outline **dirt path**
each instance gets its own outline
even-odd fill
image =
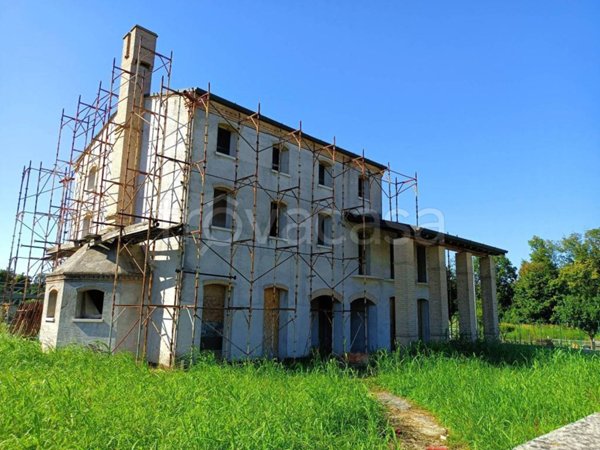
[[[402,449],[419,450],[430,449],[428,450],[447,449],[447,430],[437,423],[436,419],[429,413],[414,406],[406,400],[385,391],[375,390],[371,393],[379,402],[385,406],[389,422],[394,428],[399,441],[401,442]]]

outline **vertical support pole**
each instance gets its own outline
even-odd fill
[[[308,279],[308,290],[311,302],[309,307],[310,311],[309,327],[311,334],[308,340],[308,345],[311,346],[313,341],[313,323],[317,323],[325,316],[320,312],[322,304],[318,303],[316,310],[313,314],[312,300],[314,279],[315,275],[315,218],[318,225],[318,206],[315,202],[315,191],[316,181],[315,172],[319,170],[319,154],[311,150],[312,160],[310,168],[311,172],[310,191],[310,215],[309,220],[310,225],[308,246],[309,250]],[[320,348],[320,342],[325,337],[318,335],[319,341],[316,347]],[[298,156],[300,162],[302,157],[302,152],[299,147]],[[333,313],[332,315],[332,346],[333,344]],[[302,174],[298,172],[298,180]],[[300,202],[297,207],[300,208]]]
[[[448,295],[444,248],[440,246],[431,246],[427,248],[427,263],[429,290],[430,318],[430,338],[435,341],[446,340],[449,334],[448,325],[449,318],[448,305]]]
[[[341,283],[338,282],[340,292],[343,302],[346,297],[346,285],[345,281],[347,277],[346,271],[348,267],[347,260],[353,258],[345,256],[347,251],[346,246],[348,239],[344,239],[340,246],[340,277]],[[340,218],[343,217],[343,212],[346,207],[346,184],[345,175],[347,171],[347,160],[343,157],[340,162],[341,166],[340,197],[340,203],[341,207],[336,210],[340,212]],[[342,349],[344,353],[351,351],[350,350],[351,334],[347,329],[349,325],[348,320],[344,317],[342,328]],[[340,235],[345,234],[342,225]]]
[[[416,171],[415,173],[414,181],[415,185],[415,202],[416,226],[419,227],[419,211],[418,190],[418,176]]]
[[[415,260],[415,245],[413,240],[406,238],[398,238],[393,240],[395,258],[394,265],[395,276],[394,280],[395,284],[396,300],[396,327],[395,334],[397,342],[402,345],[408,345],[418,339],[418,323],[416,291]]]
[[[251,231],[252,229],[251,242],[249,247],[250,257],[250,267],[249,278],[247,323],[246,340],[245,356],[252,356],[251,346],[252,336],[252,327],[255,289],[257,258],[257,226],[259,193],[260,185],[258,180],[260,163],[260,155],[261,149],[260,144],[261,106],[259,102],[256,114],[251,115],[252,121],[255,127],[255,133],[256,137],[254,151],[254,172],[252,178],[252,222]]]
[[[499,340],[498,310],[497,305],[495,263],[493,257],[489,256],[479,257],[481,288],[483,312],[483,316],[484,336],[486,340]]]
[[[475,292],[472,253],[466,252],[458,252],[456,256],[457,290],[459,318],[459,329],[461,337],[472,341],[476,340],[477,336],[477,324],[475,302]]]
[[[290,135],[296,141],[298,158],[297,161],[297,183],[295,195],[296,197],[296,224],[295,228],[296,232],[295,240],[294,265],[294,296],[293,319],[293,351],[292,355],[294,358],[297,356],[298,322],[299,315],[298,310],[300,297],[299,292],[301,284],[300,280],[301,276],[301,247],[300,243],[301,237],[301,227],[299,225],[302,219],[301,211],[302,183],[302,123],[300,120],[297,134],[293,133]],[[306,343],[310,345],[310,334]],[[308,276],[312,276],[312,266]],[[310,300],[308,309],[310,312]],[[313,185],[310,189],[314,189]]]

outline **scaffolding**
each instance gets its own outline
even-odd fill
[[[127,99],[119,98],[119,87],[126,82],[140,87],[145,81],[139,70],[125,71],[114,60],[109,86],[99,85],[95,99],[88,103],[79,98],[73,115],[62,113],[55,162],[50,169],[30,164],[23,171],[3,302],[16,304],[43,299],[45,277],[82,246],[104,245],[115,249],[116,268],[112,278],[109,343],[113,352],[132,342],[137,358],[147,358],[152,337],[168,352],[168,364],[175,363],[178,342],[187,342],[189,348],[212,349],[220,342],[224,357],[234,350],[237,355],[278,357],[283,332],[292,357],[303,356],[314,346],[325,352],[341,347],[358,352],[369,352],[369,308],[367,252],[377,230],[367,222],[374,191],[380,192],[390,220],[398,220],[401,194],[414,189],[418,225],[418,179],[370,162],[363,155],[354,155],[337,147],[335,137],[330,145],[304,134],[301,121],[294,130],[262,117],[260,103],[254,112],[226,104],[208,89],[176,90],[170,88],[172,57],[153,52],[156,63],[151,76],[161,78],[157,92],[134,104],[125,123],[115,122],[116,111]],[[111,172],[114,144],[122,132],[137,123],[143,125],[142,161],[127,161],[128,175],[119,178]],[[232,135],[230,162],[233,169],[224,173],[211,153],[211,125],[217,123]],[[118,293],[123,279],[118,269],[121,258],[136,262],[139,281],[138,302],[125,301]],[[156,265],[165,249],[174,252],[173,296],[158,295]],[[223,201],[206,190],[215,184],[226,185],[225,203],[230,220],[219,237],[210,231],[210,212]],[[309,301],[310,329],[325,321],[331,331],[328,342],[316,342],[298,327],[300,309]],[[113,220],[105,215],[116,185],[129,193]],[[344,309],[347,279],[359,276],[363,294]],[[222,303],[206,293],[204,281],[217,280],[224,297]],[[357,252],[339,244],[348,233],[356,233],[359,243]],[[266,203],[271,206],[267,234],[258,229]],[[344,219],[349,214],[360,213],[362,220],[348,231]],[[233,325],[245,324],[244,343],[232,336]],[[201,262],[207,253],[219,261],[220,267],[207,267]],[[293,283],[285,287],[279,281],[281,271],[291,275]],[[278,160],[264,166],[264,156],[276,151]],[[262,340],[252,339],[254,327],[259,327],[262,318]],[[349,191],[352,179],[359,179],[358,194]],[[324,295],[310,298],[316,287]],[[186,114],[172,113],[182,105]],[[190,325],[182,337],[183,322]],[[267,289],[259,290],[269,280]]]
[[[45,250],[51,244],[52,237],[57,230],[59,218],[59,209],[56,205],[56,199],[61,193],[62,170],[56,166],[48,168],[40,164],[35,166],[30,162],[22,172],[9,258],[3,288],[3,308],[6,317],[11,323],[11,331],[26,335],[36,335],[39,329],[39,323],[44,292],[44,275],[54,269],[61,262],[56,258],[47,257]]]

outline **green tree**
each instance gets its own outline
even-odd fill
[[[534,236],[529,242],[531,249],[530,260],[522,262],[514,289],[514,300],[506,318],[511,321],[530,322],[559,322],[577,327],[588,333],[598,333],[598,324],[600,285],[600,228],[588,230],[583,234],[574,233],[556,242]]]
[[[595,349],[595,337],[598,333],[600,326],[600,295],[590,297],[586,297],[574,295],[567,295],[562,297],[557,306],[556,314],[560,322],[571,327],[578,328],[586,333],[589,337],[592,349]]]
[[[511,306],[513,302],[515,285],[517,278],[517,269],[505,255],[501,255],[494,258],[495,259],[497,295],[498,302],[501,313],[506,312]]]
[[[35,296],[39,297],[43,295],[44,281],[40,276],[37,280],[41,283],[32,283],[30,278],[23,274],[16,274],[11,271],[0,269],[0,303],[4,302],[9,303],[13,302],[18,303],[23,299],[24,295],[25,286],[27,286],[27,297]]]
[[[595,346],[594,337],[598,333],[600,324],[600,229],[588,230],[584,235],[573,234],[563,239],[560,246],[562,251],[563,265],[560,269],[557,282],[559,290],[559,299],[556,311],[556,318],[563,323],[580,329],[588,334],[593,348]]]
[[[531,248],[530,261],[524,261],[521,265],[518,278],[514,287],[514,300],[510,315],[511,319],[521,322],[537,322],[548,323],[552,321],[557,300],[556,293],[556,281],[558,274],[558,248],[554,242],[535,236],[528,242]]]
[[[537,236],[533,236],[531,240],[528,241],[531,249],[530,256],[530,261],[550,265],[556,267],[558,264],[559,256],[558,254],[559,248],[555,242],[543,239]]]
[[[600,228],[587,230],[583,235],[574,233],[562,239],[559,246],[562,257],[561,258],[562,265],[570,264],[576,261],[587,261],[600,270]]]
[[[457,297],[457,284],[455,267],[453,263],[450,263],[446,268],[448,294],[449,316],[452,317],[456,314],[458,310]]]

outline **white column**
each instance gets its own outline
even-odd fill
[[[447,277],[446,270],[444,248],[440,246],[431,246],[427,248],[427,272],[429,286],[430,324],[430,336],[432,340],[446,340],[448,337],[448,329],[449,323]]]
[[[415,245],[413,240],[406,238],[400,238],[393,241],[394,249],[395,292],[396,306],[396,327],[395,334],[397,342],[402,345],[406,345],[418,340],[418,323],[416,293]]]
[[[489,256],[479,258],[481,287],[483,316],[484,335],[486,340],[499,340],[498,310],[497,303],[496,282],[495,263],[493,257]]]
[[[459,325],[459,329],[461,337],[469,340],[476,340],[477,336],[477,325],[475,301],[475,293],[474,278],[472,254],[468,252],[461,252],[456,254],[457,293],[458,299]]]

